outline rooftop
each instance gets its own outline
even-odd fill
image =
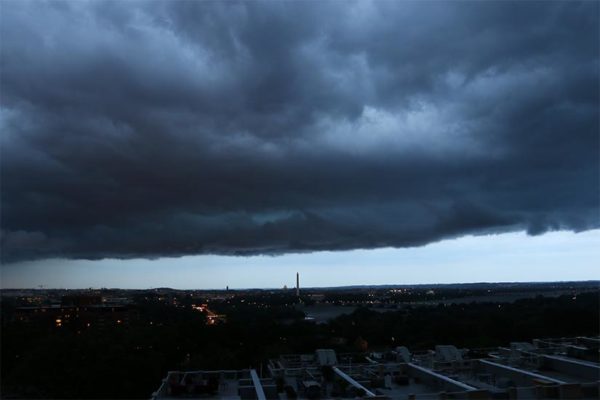
[[[330,399],[357,398],[410,399],[509,398],[513,399],[558,398],[597,399],[599,394],[600,378],[600,366],[598,358],[598,338],[564,338],[559,341],[550,339],[528,343],[516,342],[507,348],[470,351],[449,345],[438,345],[435,350],[413,354],[405,346],[381,353],[362,354],[338,353],[330,349],[318,349],[312,354],[286,354],[269,361],[265,375],[261,376],[253,369],[234,371],[208,371],[170,372],[154,395],[153,399],[209,398],[220,399]],[[578,346],[585,360],[568,355],[570,346]],[[595,352],[597,361],[591,361],[589,355]]]

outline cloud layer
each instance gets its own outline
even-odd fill
[[[413,246],[462,235],[520,230],[535,234],[561,229],[578,231],[599,227],[599,4],[595,2],[440,2],[327,2],[323,3],[279,2],[5,2],[0,13],[1,93],[2,262],[49,257],[89,258],[170,256],[205,253],[246,254]]]

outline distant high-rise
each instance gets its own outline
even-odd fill
[[[297,271],[296,278],[296,296],[299,297],[300,295],[299,278],[299,274]]]

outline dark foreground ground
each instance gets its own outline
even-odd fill
[[[514,341],[526,341],[534,338],[599,334],[600,294],[597,282],[583,284],[557,284],[541,291],[539,286],[497,289],[487,287],[351,288],[344,290],[307,290],[299,300],[292,291],[243,291],[213,292],[157,290],[149,291],[123,291],[69,292],[37,291],[21,293],[3,291],[2,302],[1,371],[1,398],[149,398],[169,369],[209,369],[258,367],[268,359],[284,353],[311,353],[317,348],[333,348],[340,352],[378,350],[400,345],[416,350],[425,350],[441,343],[473,348],[502,345]],[[317,310],[325,313],[314,319],[305,319]],[[515,296],[514,292],[531,294]],[[103,303],[89,305],[95,300]]]

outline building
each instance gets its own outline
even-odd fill
[[[438,345],[434,350],[412,353],[405,346],[379,353],[361,353],[339,354],[330,349],[318,349],[312,354],[299,354],[283,355],[270,361],[265,376],[259,376],[256,370],[171,372],[152,396],[153,400],[182,398],[249,399],[345,399],[353,398],[398,399],[599,399],[600,374],[599,351],[600,338],[577,337],[536,340],[531,343],[515,342],[506,347],[487,349],[459,349],[450,345]]]
[[[276,386],[270,378],[259,378],[257,371],[253,369],[244,370],[189,371],[185,372],[175,371],[169,372],[157,391],[152,395],[152,399],[177,399],[181,398],[192,399],[203,399],[207,398],[218,399],[278,399]]]

